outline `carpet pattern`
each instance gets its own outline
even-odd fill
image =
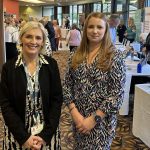
[[[128,116],[122,116],[118,115],[118,124],[116,130],[116,136],[112,144],[111,149],[112,150],[150,150],[140,139],[133,136],[132,131],[132,127],[133,109],[133,96],[130,96],[130,111]],[[68,110],[68,108],[63,105],[62,108],[62,112],[60,122],[61,140],[61,146],[62,150],[73,150],[74,144],[74,140],[72,130],[72,120]],[[67,61],[69,54],[69,52],[67,51],[58,51],[54,53],[53,54],[52,58],[53,56],[57,61],[59,66],[61,78],[63,81],[67,65]],[[0,114],[0,150],[2,150],[2,138],[4,134],[3,133],[3,124],[2,117]]]

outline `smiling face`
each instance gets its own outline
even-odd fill
[[[103,20],[99,18],[93,17],[91,17],[88,22],[87,27],[87,36],[89,43],[94,44],[99,44],[99,43],[103,38],[105,34],[106,28],[106,22]]]
[[[31,29],[26,32],[25,32],[21,38],[22,48],[23,53],[29,56],[31,55],[32,56],[37,56],[40,51],[42,48],[44,42],[43,41],[43,33],[40,28],[34,28],[32,29]]]

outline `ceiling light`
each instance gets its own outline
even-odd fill
[[[31,0],[18,0],[21,1],[31,3],[45,3],[45,2],[38,0],[33,0],[35,1]]]

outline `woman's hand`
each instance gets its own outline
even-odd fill
[[[88,133],[92,130],[90,129],[93,129],[96,124],[94,118],[92,114],[90,117],[86,118],[83,117],[80,113],[76,107],[74,103],[72,103],[69,105],[69,109],[73,120],[76,126],[76,127],[80,133]]]
[[[40,150],[42,145],[44,144],[44,143],[43,139],[38,136],[34,136],[32,134],[29,138],[23,145],[24,148],[29,148],[33,150]]]
[[[126,38],[127,34],[127,33],[125,33],[124,35]]]
[[[69,110],[71,114],[73,120],[76,126],[77,125],[78,125],[82,123],[84,119],[84,118],[80,113],[76,107],[74,103],[71,103],[69,106]]]
[[[87,134],[95,127],[96,123],[92,115],[89,117],[84,119],[82,123],[83,124],[79,124],[76,126],[79,132],[85,134]]]
[[[72,118],[76,126],[79,125],[81,125],[83,123],[84,117],[78,112],[77,108],[74,108],[71,112]]]

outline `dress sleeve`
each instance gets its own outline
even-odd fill
[[[108,84],[108,95],[101,105],[99,109],[107,115],[108,114],[112,114],[112,113],[116,114],[120,108],[122,104],[124,95],[124,88],[126,76],[126,72],[124,59],[123,59],[121,54],[119,52],[114,58],[112,63],[112,67],[110,71],[110,76]]]
[[[73,102],[74,98],[74,89],[73,91],[74,84],[73,75],[72,77],[73,69],[71,67],[71,62],[73,54],[73,52],[70,56],[70,58],[68,60],[68,69],[67,69],[63,83],[63,95],[64,99],[63,99],[65,104],[68,105]]]

